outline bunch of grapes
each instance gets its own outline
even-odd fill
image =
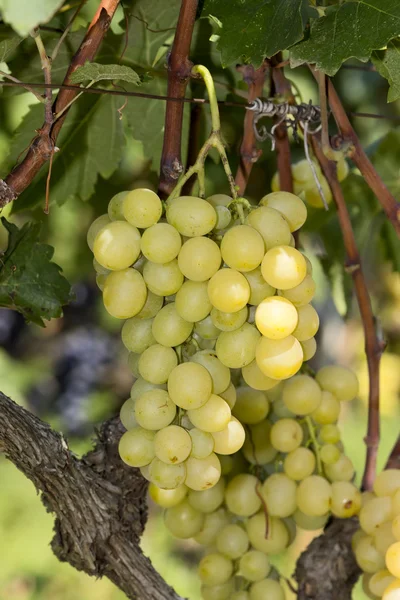
[[[313,172],[310,165],[306,159],[300,161],[291,165],[293,180],[293,186],[295,194],[303,196],[308,205],[318,208],[323,208],[324,204],[317,186]],[[328,157],[336,162],[337,174],[340,183],[348,176],[349,170],[348,164],[342,152],[331,150]],[[312,159],[315,172],[323,191],[327,205],[332,201],[332,194],[328,183],[321,170],[319,163]],[[272,191],[280,191],[279,173],[277,172],[273,177],[271,184]]]
[[[303,363],[315,354],[319,318],[311,303],[315,290],[310,261],[294,247],[293,233],[303,225],[308,214],[304,202],[292,193],[276,192],[263,197],[258,207],[252,207],[244,200],[218,194],[205,199],[183,196],[170,199],[164,205],[154,191],[140,189],[116,195],[110,202],[108,214],[98,218],[88,231],[88,242],[94,253],[94,264],[107,311],[123,320],[122,341],[130,352],[128,361],[135,378],[130,397],[121,408],[121,421],[127,430],[119,442],[120,456],[129,466],[138,467],[149,482],[152,499],[165,509],[166,526],[176,538],[193,538],[206,548],[199,570],[204,600],[283,600],[284,591],[268,557],[284,550],[294,539],[297,527],[313,530],[322,528],[331,514],[350,518],[361,508],[361,494],[351,482],[355,468],[344,454],[337,425],[341,402],[355,398],[359,385],[353,373],[344,367],[326,366],[313,376]]]
[[[376,478],[373,485],[373,491],[362,493],[362,507],[359,514],[360,529],[354,535],[352,543],[357,562],[364,573],[363,580],[364,591],[371,599],[382,598],[386,600],[396,600],[400,595],[400,471],[393,469],[388,469],[381,472]]]

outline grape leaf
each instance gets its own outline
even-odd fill
[[[0,0],[0,13],[4,21],[12,26],[17,33],[23,37],[27,36],[31,30],[40,24],[48,22],[65,1],[63,0]]]
[[[400,98],[400,44],[394,40],[388,43],[386,51],[375,51],[372,55],[372,61],[380,74],[387,79],[390,85],[388,93],[387,101],[392,102]]]
[[[331,76],[337,72],[343,62],[353,57],[365,62],[369,60],[373,50],[381,49],[393,38],[400,35],[400,2],[396,0],[355,0],[331,7],[326,11],[326,15],[313,21],[308,39],[299,43],[291,49],[291,63],[293,67],[307,62],[315,64],[317,68]]]
[[[73,84],[81,83],[87,81],[97,82],[103,80],[120,80],[138,85],[141,83],[140,78],[134,70],[126,66],[115,64],[103,64],[87,62],[85,64],[74,71],[70,79]]]
[[[1,28],[0,35],[0,62],[6,62],[9,57],[21,42],[21,38],[17,36],[8,28]]]
[[[0,260],[0,306],[14,309],[23,314],[26,319],[44,327],[43,319],[49,319],[62,316],[62,307],[69,302],[72,298],[70,285],[61,273],[61,268],[51,261],[54,251],[52,246],[38,242],[41,225],[30,222],[26,224],[20,229],[15,225],[2,218],[2,222],[9,233],[9,241],[7,250]]]
[[[221,59],[224,66],[237,62],[249,62],[258,67],[265,57],[270,57],[280,51],[288,48],[303,38],[307,6],[307,0],[245,0],[205,0],[203,15],[209,15],[221,22],[222,28],[218,31],[219,35],[218,46],[221,52]]]

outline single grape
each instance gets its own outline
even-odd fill
[[[400,487],[400,472],[396,469],[386,469],[378,474],[374,481],[373,486],[374,493],[378,496],[386,496],[394,494]]]
[[[389,547],[394,543],[398,541],[393,534],[391,521],[388,521],[377,526],[373,534],[374,544],[377,550],[383,555],[385,555]]]
[[[337,425],[332,424],[328,424],[321,427],[319,435],[320,442],[326,443],[337,444],[340,440],[340,431]]]
[[[211,433],[221,431],[227,426],[231,418],[231,411],[228,404],[219,396],[215,394],[212,394],[205,404],[195,409],[188,410],[188,415],[194,426],[204,431]]]
[[[95,219],[90,226],[87,233],[87,242],[90,249],[93,253],[94,242],[97,235],[102,228],[110,223],[110,219],[108,214],[103,214]]]
[[[238,329],[246,322],[248,315],[248,307],[243,307],[242,309],[236,312],[232,313],[223,312],[213,307],[210,314],[212,322],[217,329],[223,331],[233,331]]]
[[[123,215],[127,221],[136,227],[143,229],[148,228],[157,223],[162,214],[162,204],[160,199],[156,193],[149,189],[143,188],[138,188],[127,193],[123,201]]]
[[[156,457],[155,457],[149,465],[149,473],[150,481],[159,487],[165,489],[174,489],[181,485],[185,482],[186,474],[186,463],[172,464],[168,464]]]
[[[173,199],[167,203],[166,216],[168,223],[175,227],[182,236],[191,237],[203,236],[210,232],[215,227],[217,220],[217,216],[214,208],[211,204],[204,200],[196,197],[184,196]]]
[[[202,365],[208,370],[211,376],[213,385],[213,394],[219,394],[226,390],[230,383],[230,372],[229,368],[222,364],[220,360],[216,357],[214,352],[209,350],[202,350],[191,356],[191,361]]]
[[[259,486],[261,490],[261,485],[258,479],[253,475],[242,473],[243,474],[236,475],[227,485],[225,493],[225,502],[229,511],[236,515],[243,517],[249,517],[258,511],[261,506],[261,500],[257,492]]]
[[[213,206],[215,207],[220,206],[227,206],[233,201],[232,197],[225,194],[214,194],[210,196],[205,200],[208,202]]]
[[[318,409],[321,402],[322,396],[321,390],[319,386],[312,377],[305,375],[298,375],[285,382],[283,389],[282,399],[289,410],[298,415],[307,415]]]
[[[277,296],[265,298],[256,309],[255,318],[255,322],[258,329],[265,337],[272,339],[281,339],[286,337],[294,331],[297,325],[298,319],[297,311],[293,304],[284,298]]]
[[[245,431],[241,423],[234,417],[232,417],[227,426],[222,431],[211,433],[214,440],[214,451],[218,454],[226,455],[233,454],[238,451],[243,445],[245,438]]]
[[[297,509],[293,515],[296,525],[302,529],[306,531],[315,531],[323,529],[329,518],[329,513],[321,516],[313,516],[307,515],[298,509]]]
[[[178,256],[178,261],[179,267],[185,277],[192,281],[203,282],[211,278],[218,270],[221,264],[221,253],[217,244],[211,239],[204,237],[189,238],[183,245]]]
[[[108,207],[108,216],[111,221],[120,220],[124,220],[125,218],[123,212],[123,203],[124,199],[129,192],[127,191],[122,191],[113,196],[109,202]]]
[[[176,425],[170,425],[157,432],[154,441],[155,455],[162,461],[168,464],[177,464],[181,463],[187,459],[191,451],[192,444],[190,435],[184,428]]]
[[[281,191],[277,191],[264,196],[260,201],[260,205],[265,206],[280,212],[285,218],[289,225],[290,231],[292,232],[300,229],[307,219],[307,209],[303,201],[297,195],[287,192]]]
[[[329,391],[335,395],[338,400],[343,401],[348,401],[352,400],[357,396],[359,388],[357,377],[351,370],[344,367],[333,365],[323,367],[317,372],[316,379],[322,389]]]
[[[265,206],[262,206],[251,211],[245,222],[259,232],[263,239],[267,251],[276,246],[289,245],[291,236],[290,229],[287,221],[281,213],[273,208]]]
[[[250,287],[250,296],[248,300],[248,303],[254,306],[258,306],[265,298],[270,297],[275,295],[276,289],[268,284],[263,277],[261,272],[261,268],[257,266],[257,268],[251,271],[245,272],[244,275]]]
[[[223,528],[219,533],[216,539],[216,545],[218,552],[234,560],[240,558],[248,550],[249,544],[248,536],[244,528],[238,524],[230,524]]]
[[[207,585],[215,585],[222,584],[229,580],[233,572],[233,562],[223,555],[218,553],[212,553],[202,558],[198,567],[198,573],[202,582]]]
[[[338,481],[351,481],[354,476],[354,467],[352,461],[346,456],[342,454],[338,461],[333,464],[326,464],[324,467],[326,476],[331,482]]]
[[[299,341],[303,341],[314,337],[318,330],[319,326],[319,319],[318,314],[314,308],[311,304],[307,304],[297,308],[298,318],[298,322],[293,334]]]
[[[400,586],[400,579],[397,579],[394,581],[386,588],[382,597],[382,600],[397,600],[399,596]]]
[[[341,453],[338,447],[332,444],[326,444],[320,447],[320,455],[322,462],[326,465],[332,465],[336,463],[341,457]]]
[[[390,495],[373,498],[360,509],[359,519],[360,525],[364,532],[371,535],[375,533],[377,527],[384,523],[392,520],[392,504]]]
[[[218,231],[222,230],[228,227],[232,220],[232,216],[230,210],[226,206],[218,205],[214,207],[217,215],[217,222],[214,229]]]
[[[106,275],[110,274],[110,270],[106,268],[99,264],[95,258],[93,258],[93,266],[95,270],[98,275]]]
[[[217,585],[201,585],[201,596],[203,600],[231,600],[233,592],[235,587],[233,577],[227,581],[221,584]]]
[[[192,445],[191,456],[201,459],[209,456],[214,450],[214,439],[211,433],[203,431],[197,428],[193,428],[189,430],[189,434],[192,440]]]
[[[165,346],[177,346],[183,343],[188,338],[191,333],[193,328],[193,324],[186,321],[178,314],[174,303],[170,303],[163,307],[159,312],[154,319],[152,328],[153,334],[157,342]]]
[[[316,460],[313,452],[307,448],[299,447],[288,453],[284,460],[283,467],[287,476],[296,481],[300,481],[313,474],[316,464]]]
[[[178,362],[177,356],[175,352],[172,348],[164,346],[160,344],[153,344],[142,353],[139,360],[138,367],[141,377],[150,383],[155,384],[162,384],[166,383],[173,369],[177,366]]]
[[[129,430],[123,434],[120,440],[118,448],[119,454],[123,461],[130,466],[135,467],[141,467],[150,463],[153,459],[155,455],[154,446],[154,439],[155,435],[153,431],[149,431],[140,427],[136,427]]]
[[[265,253],[265,248],[263,240],[260,234],[253,228],[246,225],[238,225],[228,230],[223,237],[221,243],[221,254],[224,261],[229,267],[238,271],[252,271],[260,265]]]
[[[176,412],[176,406],[169,397],[166,391],[159,389],[154,389],[143,393],[136,401],[135,408],[135,418],[140,426],[152,430],[158,430],[168,426],[174,419]]]
[[[180,270],[176,259],[174,259],[168,263],[162,264],[154,263],[149,261],[145,264],[143,272],[143,277],[146,284],[150,291],[159,296],[167,296],[175,294],[182,286],[184,279],[183,275]]]
[[[151,383],[144,379],[140,375],[136,380],[132,386],[130,396],[131,394],[131,399],[135,402],[143,393],[153,389],[161,389],[166,390],[166,384],[155,384]]]
[[[278,381],[264,375],[258,366],[256,360],[253,360],[252,362],[242,368],[242,376],[245,382],[249,386],[256,390],[264,391],[269,390],[278,385]]]
[[[329,482],[319,475],[311,475],[300,482],[297,491],[297,505],[300,510],[307,515],[312,516],[320,516],[324,515],[329,511],[332,495],[332,488]]]
[[[269,515],[282,518],[291,516],[296,509],[296,483],[286,475],[283,473],[274,473],[268,477],[263,484],[261,493],[266,503]]]
[[[254,549],[268,554],[278,554],[284,550],[289,544],[289,533],[283,521],[275,516],[268,519],[268,534],[267,536],[266,517],[264,512],[258,512],[246,521],[246,527],[250,542]]]
[[[290,335],[285,338],[278,340],[272,340],[264,336],[259,339],[256,349],[256,358],[257,364],[261,371],[268,377],[279,380],[283,379],[287,379],[295,375],[301,367],[303,358],[303,352],[299,342],[294,336]]]
[[[387,569],[383,569],[373,574],[369,580],[368,586],[371,593],[375,596],[381,598],[388,586],[392,584],[395,580],[395,578]]]
[[[380,554],[379,554],[374,545],[372,536],[364,536],[358,540],[354,550],[356,560],[360,568],[366,573],[374,573],[385,568],[385,558]]]
[[[286,597],[285,592],[281,585],[278,582],[268,578],[252,584],[250,591],[250,600],[263,600],[268,598],[268,600],[285,600]]]
[[[175,306],[178,313],[182,318],[189,322],[193,322],[200,321],[208,316],[212,308],[211,302],[209,301],[207,287],[207,282],[186,281],[178,291],[175,298]]]
[[[236,389],[232,382],[230,382],[229,386],[224,391],[219,393],[219,394],[228,404],[231,410],[232,410],[236,402],[237,396]]]
[[[249,581],[254,582],[262,580],[269,574],[271,567],[269,560],[266,554],[257,550],[250,550],[241,556],[239,564],[239,572],[242,577]]]
[[[228,524],[228,517],[226,513],[225,509],[221,508],[213,512],[205,515],[204,522],[201,531],[193,537],[198,543],[205,546],[209,546],[213,544],[218,533],[224,526]]]
[[[206,368],[199,364],[192,362],[188,362],[177,365],[171,372],[168,381],[168,393],[175,404],[185,409],[194,409],[199,408],[205,404],[210,398],[212,393],[212,380],[210,375]]]
[[[188,492],[188,488],[183,484],[174,489],[162,489],[153,483],[150,483],[149,488],[149,494],[152,500],[158,505],[164,508],[170,508],[179,504],[186,496]]]
[[[237,368],[241,368],[254,360],[255,356],[257,343],[260,337],[260,335],[255,326],[245,322],[241,327],[233,331],[224,331],[219,334],[216,344],[216,352],[219,359],[223,364],[232,369]]]
[[[319,190],[313,181],[310,186],[303,186],[305,200],[308,204],[316,208],[323,208],[324,204]],[[330,204],[332,200],[332,193],[329,185],[327,181],[324,176],[320,176],[319,179],[321,187],[323,191],[326,203]]]
[[[268,420],[264,420],[259,423],[248,428],[246,432],[246,438],[242,450],[243,454],[248,462],[255,465],[264,465],[273,462],[277,454],[277,450],[272,446],[270,438],[271,424]]]
[[[198,459],[190,456],[185,463],[187,472],[185,483],[190,489],[197,490],[206,490],[216,485],[220,478],[221,474],[221,466],[218,458],[215,453],[211,453],[210,455],[202,459]]]
[[[131,352],[139,354],[143,352],[150,346],[155,343],[155,340],[152,333],[152,319],[141,319],[134,317],[127,320],[122,327],[121,334],[122,341],[125,347]]]
[[[146,301],[142,309],[136,316],[136,318],[145,320],[153,318],[159,311],[163,307],[164,297],[154,294],[149,289],[148,291]]]
[[[216,340],[220,332],[220,331],[214,324],[211,318],[211,315],[209,315],[203,319],[195,324],[195,331],[202,339],[211,340]]]
[[[107,275],[96,275],[96,284],[98,288],[102,291],[104,290],[105,283]]]
[[[208,288],[209,299],[214,307],[223,312],[233,313],[239,311],[246,306],[250,296],[250,287],[244,275],[237,271],[227,268],[223,268],[213,275],[209,281]]]
[[[196,536],[201,530],[205,521],[204,514],[192,507],[185,498],[181,503],[166,510],[164,516],[165,525],[172,535],[178,538],[187,539]]]
[[[121,319],[128,319],[138,314],[142,309],[145,303],[147,295],[147,288],[142,276],[139,272],[131,268],[110,273],[106,278],[103,291],[103,301],[106,309],[113,317]]]
[[[216,511],[222,504],[224,500],[225,483],[223,479],[220,479],[213,487],[203,490],[189,490],[188,497],[188,501],[195,509],[207,514]]]
[[[296,420],[288,418],[283,418],[276,422],[271,429],[271,443],[279,452],[291,452],[300,446],[303,439],[303,431],[300,425]]]
[[[314,337],[310,338],[310,339],[300,342],[301,347],[303,351],[303,361],[307,361],[311,359],[315,355],[317,347],[317,345],[316,341]]]
[[[237,390],[237,397],[235,405],[232,412],[235,417],[245,424],[253,425],[264,420],[268,414],[270,406],[266,395],[261,391],[257,391],[247,387],[239,387]]]
[[[130,398],[125,401],[120,410],[120,419],[123,426],[128,430],[132,429],[137,427],[137,422],[135,416],[135,405],[133,400]]]
[[[347,482],[334,482],[331,486],[332,491],[331,508],[333,515],[339,518],[349,518],[355,515],[360,511],[361,505],[361,494],[354,484]]]
[[[335,423],[338,419],[340,412],[340,403],[332,393],[327,391],[323,390],[321,394],[321,401],[318,407],[313,411],[311,415],[314,421],[318,424],[322,425],[331,424]]]
[[[173,227],[167,223],[157,223],[143,232],[141,242],[141,251],[146,258],[153,263],[159,263],[163,264],[171,261],[177,257],[182,245],[181,237],[178,231]]]
[[[241,591],[236,592],[228,598],[230,598],[230,600],[250,600],[250,597],[248,592],[243,590]]]
[[[99,264],[110,270],[120,270],[125,269],[133,264],[139,256],[141,236],[137,228],[124,221],[112,221],[104,226],[97,234],[94,242],[93,249],[94,255]]]
[[[294,287],[300,284],[307,274],[307,266],[303,255],[297,250],[287,245],[275,247],[267,251],[262,261],[261,268],[262,275],[267,283],[273,287],[282,290],[286,290]]]
[[[314,280],[311,275],[307,274],[303,280],[300,284],[290,289],[281,292],[282,296],[291,302],[294,306],[298,307],[306,305],[311,302],[315,295],[316,285]]]

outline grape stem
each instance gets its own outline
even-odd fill
[[[323,470],[322,463],[320,455],[320,446],[317,439],[315,432],[315,428],[311,418],[312,417],[306,416],[305,419],[309,432],[311,442],[314,448],[314,452],[316,457],[318,474],[323,476]]]
[[[199,197],[205,198],[205,178],[204,167],[207,156],[211,149],[214,148],[218,151],[229,183],[233,199],[237,199],[237,191],[233,175],[230,167],[220,129],[220,120],[218,104],[213,80],[210,72],[204,65],[195,65],[192,69],[192,74],[201,76],[205,83],[208,93],[210,105],[212,124],[212,132],[200,150],[196,161],[179,180],[175,188],[167,199],[170,200],[179,196],[184,185],[193,175],[197,175],[199,184]]]

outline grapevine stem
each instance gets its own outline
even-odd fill
[[[220,118],[219,114],[218,103],[215,90],[214,82],[210,72],[205,66],[201,65],[195,65],[192,69],[192,74],[201,76],[206,86],[209,98],[212,121],[212,132],[220,132]]]
[[[305,419],[309,432],[311,441],[313,445],[316,457],[318,474],[323,476],[323,470],[322,463],[320,455],[320,446],[318,442],[316,437],[315,430],[311,417],[307,416],[306,415]]]

